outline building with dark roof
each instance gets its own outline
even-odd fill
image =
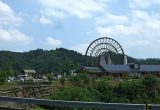
[[[88,67],[84,66],[80,68],[75,72],[80,73],[87,73],[91,75],[102,76],[104,72],[102,69],[103,68],[97,67]]]
[[[160,76],[160,65],[141,65],[138,63],[129,63],[131,64],[121,65],[114,65],[112,64],[100,65],[100,67],[82,67],[76,72],[84,73],[88,73],[93,74],[98,76],[102,76],[106,74],[117,77],[133,76],[141,75],[150,74],[154,74],[158,76]]]
[[[137,63],[133,64],[121,65],[101,65],[101,66],[106,72],[111,73],[132,73],[130,72],[135,73],[160,73],[160,65],[145,65],[135,64]]]

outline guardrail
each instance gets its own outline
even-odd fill
[[[19,103],[23,103],[39,105],[43,105],[57,107],[61,107],[78,108],[89,108],[104,109],[121,110],[160,110],[160,105],[150,104],[152,105],[140,104],[130,104],[114,103],[109,103],[93,102],[88,102],[72,101],[55,100],[39,99],[28,98],[12,97],[0,96],[0,101],[14,102]]]

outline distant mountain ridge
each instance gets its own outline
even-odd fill
[[[85,56],[75,51],[66,49],[64,48],[58,48],[55,50],[44,50],[42,49],[32,50],[28,52],[18,52],[4,51],[0,51],[0,71],[7,72],[5,71],[14,72],[14,74],[20,74],[21,70],[24,69],[35,69],[38,73],[43,74],[51,73],[52,72],[56,74],[58,73],[69,72],[69,70],[74,69],[76,69],[82,66],[85,66]],[[160,59],[153,58],[145,59],[136,59],[128,56],[128,62],[137,62],[141,64],[160,64]]]

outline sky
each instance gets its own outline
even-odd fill
[[[106,36],[114,39],[119,42],[124,50],[125,54],[137,58],[160,58],[160,0],[0,0],[0,50],[6,50],[20,52],[28,51],[38,49],[38,48],[48,50],[59,48],[61,47],[77,51],[84,54],[87,48],[92,41],[100,37]]]

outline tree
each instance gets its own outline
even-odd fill
[[[68,50],[63,48],[61,48],[54,50],[49,50],[51,51],[41,49],[33,50],[32,50],[28,52],[16,52],[4,51],[0,51],[0,69],[6,72],[10,69],[11,69],[14,71],[14,75],[17,75],[21,73],[22,69],[35,69],[38,73],[43,74],[45,74],[53,72],[56,74],[62,73],[66,72],[68,74],[70,69],[76,69],[80,67],[85,65],[85,56],[77,52],[72,50]],[[158,59],[147,59],[145,60],[138,60],[139,63],[142,64],[160,64],[160,60]],[[128,62],[136,62],[138,61],[137,60],[128,56]]]
[[[154,75],[147,75],[143,78],[142,83],[145,87],[145,90],[148,96],[150,97],[154,97],[155,93],[159,87],[159,79]]]
[[[59,81],[60,81],[61,84],[64,90],[65,81],[65,78],[66,77],[62,76]]]
[[[4,72],[0,71],[0,83],[6,82],[5,81],[5,76]]]
[[[88,94],[91,94],[85,89],[87,88],[74,87],[70,87],[68,88],[64,88],[64,90],[57,90],[51,98],[51,99],[56,100],[61,100],[76,101],[92,101],[92,97]]]
[[[81,78],[81,79],[85,85],[88,84],[92,83],[91,82],[91,77],[86,73],[81,73],[83,74],[79,74],[77,77]]]
[[[140,96],[144,98],[143,96],[145,93],[144,87],[142,83],[141,82],[136,80],[131,80],[133,81],[125,81],[121,82],[115,90],[116,93],[118,97],[125,97],[128,102],[132,103],[134,99],[135,100],[137,98],[141,99],[138,97]]]
[[[53,74],[49,73],[51,74],[48,74],[47,78],[48,76],[48,81],[51,82],[53,81]]]
[[[72,84],[75,86],[80,86],[78,87],[83,86],[83,80],[77,75],[75,76],[71,76],[69,79],[69,80],[71,83]]]
[[[9,68],[7,72],[6,70],[6,76],[13,76],[14,74],[14,73],[13,69]]]

